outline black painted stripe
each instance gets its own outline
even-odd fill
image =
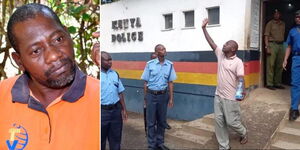
[[[211,51],[186,51],[182,52],[167,52],[167,56],[166,58],[172,61],[187,62],[216,62],[217,60],[215,54]],[[125,53],[111,53],[113,60],[126,61],[148,61],[150,58],[150,52],[133,53],[129,53],[127,52]],[[259,60],[260,56],[260,52],[256,50],[240,50],[237,52],[237,56],[243,60],[244,62],[256,60]]]

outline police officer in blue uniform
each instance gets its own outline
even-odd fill
[[[167,110],[167,106],[173,107],[173,82],[176,78],[175,70],[172,62],[166,59],[165,60],[166,52],[166,48],[161,44],[155,45],[155,53],[159,56],[155,59],[148,61],[145,68],[143,73],[141,79],[145,81],[144,86],[144,98],[146,102],[147,108],[147,117],[146,115],[147,120],[148,134],[147,133],[148,147],[150,149],[158,149],[165,150],[169,149],[164,145],[164,135],[165,131]]]
[[[297,119],[299,116],[299,108],[298,110],[300,99],[300,10],[298,10],[295,14],[295,20],[296,26],[291,29],[288,35],[287,40],[288,48],[287,46],[283,65],[283,67],[286,71],[286,67],[287,61],[291,53],[292,53],[292,60],[291,77],[292,81],[291,96],[291,105],[289,117],[289,120],[293,121]]]
[[[101,108],[101,149],[105,150],[107,138],[109,142],[109,148],[112,150],[120,150],[122,132],[123,120],[126,121],[128,117],[125,104],[123,93],[125,89],[121,81],[117,72],[111,69],[112,63],[112,59],[109,53],[102,51],[101,52]]]

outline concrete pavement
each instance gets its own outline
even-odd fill
[[[236,133],[231,133],[230,138],[230,142],[232,149],[263,149],[269,141],[274,132],[283,118],[285,113],[289,110],[290,94],[289,87],[286,85],[286,89],[273,91],[265,88],[258,88],[253,90],[245,100],[241,103],[242,115],[242,119],[248,130],[249,142],[244,145],[239,144],[238,137]],[[171,149],[217,149],[218,145],[212,129],[211,127],[207,127],[208,131],[209,132],[196,130],[198,128],[202,128],[201,125],[204,121],[205,126],[213,126],[213,120],[210,120],[211,116],[209,117],[200,118],[191,122],[171,120],[167,122],[172,126],[172,130],[166,130],[166,135],[165,144]],[[147,149],[147,143],[144,128],[143,116],[144,115],[130,112],[128,121],[124,123],[122,142],[122,149]],[[204,140],[203,137],[209,137]]]

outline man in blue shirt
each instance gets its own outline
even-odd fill
[[[101,54],[101,111],[101,149],[105,149],[107,137],[109,142],[109,146],[111,150],[120,150],[122,131],[123,122],[122,117],[125,122],[128,118],[123,94],[123,92],[125,89],[119,77],[118,73],[111,69],[112,63],[112,59],[109,53],[102,51]]]
[[[164,145],[164,136],[166,121],[167,110],[167,106],[173,107],[173,82],[176,78],[175,70],[172,62],[166,59],[165,60],[166,52],[166,48],[161,44],[155,45],[155,51],[158,57],[147,62],[146,66],[142,75],[141,79],[145,81],[144,86],[144,98],[146,102],[147,108],[147,122],[148,132],[147,136],[148,142],[148,149],[158,149],[165,150],[169,149]],[[168,87],[169,93],[167,90]]]
[[[299,112],[298,108],[300,99],[300,73],[299,75],[300,69],[300,10],[298,10],[295,15],[295,20],[296,26],[291,29],[288,35],[287,40],[288,48],[287,46],[283,65],[283,67],[286,71],[286,67],[287,61],[291,53],[292,53],[292,66],[291,71],[292,77],[291,100],[291,105],[289,117],[289,120],[293,121],[297,119],[299,116]]]

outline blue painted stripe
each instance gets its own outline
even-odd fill
[[[187,62],[216,62],[217,60],[215,55],[212,50],[208,51],[192,51],[172,52],[167,52],[167,54],[166,58],[172,61]],[[150,60],[150,52],[142,52],[140,53],[111,53],[113,60],[128,61],[146,61]],[[240,50],[237,52],[237,56],[243,60],[244,62],[256,60],[259,60],[260,56],[260,52],[256,50]]]
[[[168,110],[167,116],[170,118],[180,120],[186,120],[188,121],[197,119],[202,117],[207,114],[213,113],[213,102],[215,87],[213,86],[191,85],[192,84],[174,84],[174,107]],[[125,91],[124,93],[126,106],[128,110],[139,113],[143,113],[144,94],[143,89],[143,85],[144,81],[140,80],[126,79],[121,79],[125,87]]]

